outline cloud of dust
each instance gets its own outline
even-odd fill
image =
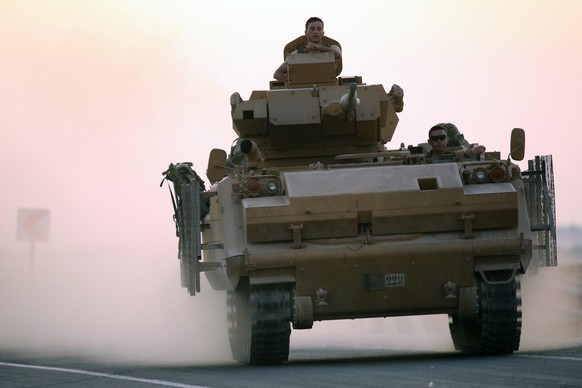
[[[73,253],[59,251],[47,254],[48,249],[38,244],[33,262],[24,252],[0,260],[0,314],[3,318],[0,328],[0,351],[39,352],[43,354],[91,356],[113,362],[121,362],[176,365],[232,363],[228,343],[224,292],[213,291],[203,277],[202,292],[193,298],[179,286],[179,266],[172,246],[161,245],[152,249],[142,249],[88,250]],[[537,274],[522,279],[523,321],[521,351],[562,348],[579,345],[582,341],[582,266],[579,259],[562,252],[560,266],[553,268],[541,268]],[[291,354],[298,349],[324,347],[332,348],[349,347],[358,349],[445,352],[454,351],[448,328],[448,318],[443,315],[317,322],[312,330],[294,330],[291,337]]]
[[[34,261],[25,254],[11,257],[3,256],[0,262],[0,351],[34,352],[44,355],[69,355],[94,357],[112,362],[164,364],[203,364],[232,362],[228,345],[225,294],[213,291],[205,281],[202,285],[202,293],[192,297],[180,285],[178,260],[173,245],[169,251],[161,249],[148,250],[145,245],[130,251],[121,249],[102,251],[57,252],[46,255],[46,248],[37,243]]]
[[[311,330],[294,331],[292,335],[291,350],[292,354],[295,347],[304,349],[319,348],[342,350],[357,349],[367,352],[391,352],[395,351],[399,354],[403,352],[449,352],[454,350],[448,327],[448,317],[444,315],[428,315],[426,316],[406,316],[400,317],[378,318],[316,322]]]
[[[523,316],[521,350],[530,350],[551,349],[577,346],[582,344],[582,258],[571,251],[562,250],[558,248],[558,267],[543,267],[539,269],[538,273],[532,276],[523,277],[521,282],[522,294],[522,312]]]
[[[1,85],[6,97],[1,105],[3,151],[0,155],[4,184],[0,212],[0,351],[21,350],[94,355],[135,362],[182,363],[231,362],[227,344],[225,296],[203,283],[203,292],[193,299],[181,287],[168,189],[157,187],[169,162],[193,161],[200,172],[212,141],[217,147],[231,144],[228,97],[200,70],[190,48],[200,49],[200,39],[189,29],[199,23],[174,24],[158,12],[142,13],[146,3],[135,8],[111,1],[80,7],[68,1],[53,1],[46,4],[3,3],[1,30],[13,37],[2,44]],[[15,241],[16,212],[20,207],[50,209],[50,241],[36,243],[31,255],[27,241]],[[200,139],[200,128],[227,128],[210,139]],[[198,113],[218,104],[220,115],[206,116]]]

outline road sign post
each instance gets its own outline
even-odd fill
[[[17,239],[20,240],[30,241],[29,270],[29,281],[31,281],[33,272],[35,249],[34,242],[41,241],[49,241],[50,221],[50,209],[19,208],[17,218]]]

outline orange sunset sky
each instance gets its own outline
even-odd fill
[[[123,334],[114,342],[134,341],[130,347],[146,354],[144,336],[191,331],[180,314],[199,316],[186,292],[179,289],[177,246],[168,189],[158,187],[169,162],[192,161],[199,174],[205,177],[208,153],[213,148],[228,149],[235,138],[230,119],[229,96],[237,90],[245,100],[253,90],[266,89],[276,67],[283,61],[283,45],[303,33],[305,20],[312,15],[324,18],[326,34],[342,43],[344,75],[361,75],[367,84],[401,85],[405,92],[404,110],[389,149],[426,141],[428,129],[437,122],[454,122],[471,142],[478,142],[507,156],[511,129],[518,126],[526,130],[526,160],[538,155],[553,154],[558,226],[581,225],[582,211],[579,205],[582,128],[580,92],[582,88],[582,0],[361,0],[357,1],[83,0],[0,0],[0,234],[0,311],[5,329],[0,330],[0,345],[35,340],[33,333],[50,332],[45,341],[75,342],[75,328],[89,328],[77,336],[100,343],[118,331]],[[21,208],[50,209],[50,240],[36,244],[34,268],[27,269],[29,245],[16,239],[17,211]],[[27,324],[36,324],[21,311],[27,281],[39,290],[35,312],[54,311],[52,316],[43,315],[42,328],[18,331]],[[191,353],[193,345],[177,334],[173,340],[162,336],[152,348],[159,356],[165,344]],[[144,319],[134,339],[126,333],[137,330],[134,320],[143,312]],[[180,312],[175,317],[158,311],[175,306]],[[117,318],[117,323],[101,322],[104,316]],[[176,290],[177,295],[162,295],[160,290]],[[107,304],[118,309],[116,314],[104,309]],[[71,306],[88,309],[79,314]],[[527,161],[518,162],[525,171]]]

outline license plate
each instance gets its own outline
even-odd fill
[[[405,274],[403,273],[396,273],[394,274],[385,274],[385,287],[396,287],[405,286]]]

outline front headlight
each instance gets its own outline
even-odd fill
[[[483,183],[487,181],[488,175],[487,171],[483,168],[477,168],[473,170],[473,179],[478,183]]]
[[[272,180],[268,180],[265,184],[265,189],[267,193],[272,195],[278,193],[280,189],[280,182],[274,179],[270,179]]]

